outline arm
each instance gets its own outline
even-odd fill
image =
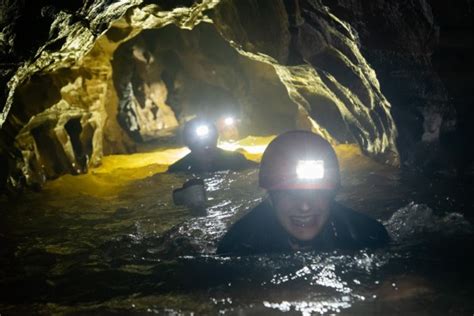
[[[234,152],[235,156],[235,170],[240,170],[252,168],[258,168],[259,164],[258,163],[251,160],[248,160],[243,154],[238,152]]]

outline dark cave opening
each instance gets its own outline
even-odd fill
[[[89,140],[89,144],[84,147],[82,143],[81,139],[93,139],[87,135],[85,137],[81,137],[83,134],[83,130],[82,125],[79,118],[73,118],[66,123],[64,127],[69,137],[78,165],[73,166],[77,170],[73,173],[78,173],[76,174],[87,172],[88,164],[88,160],[91,154],[92,143]]]
[[[32,129],[31,133],[35,141],[36,147],[39,153],[39,158],[37,167],[40,174],[44,174],[45,177],[50,178],[54,178],[58,174],[62,174],[66,170],[74,172],[71,168],[70,164],[63,154],[58,155],[57,153],[62,151],[62,147],[61,145],[53,133],[53,131],[48,124],[44,124]]]

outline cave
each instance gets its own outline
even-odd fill
[[[474,307],[465,299],[474,289],[466,284],[455,298],[444,295],[454,287],[447,279],[461,280],[460,275],[444,273],[443,280],[429,277],[440,270],[433,266],[426,274],[409,260],[410,272],[400,267],[395,247],[386,256],[375,253],[357,253],[358,263],[352,266],[346,253],[337,258],[299,257],[284,265],[276,258],[226,260],[212,257],[217,238],[256,201],[266,196],[258,188],[258,171],[203,176],[209,200],[206,217],[197,216],[188,209],[174,206],[170,194],[191,177],[166,173],[168,166],[190,152],[183,144],[183,126],[193,118],[205,118],[219,127],[219,148],[242,153],[248,159],[259,163],[266,146],[278,135],[291,130],[306,130],[320,135],[335,148],[341,167],[343,186],[338,199],[377,218],[391,229],[392,238],[401,242],[422,236],[426,260],[434,259],[428,249],[444,250],[455,258],[472,250],[472,182],[474,170],[470,140],[474,133],[471,125],[473,96],[468,82],[474,74],[472,32],[473,1],[464,0],[452,5],[431,0],[416,0],[398,3],[382,0],[372,2],[337,0],[199,0],[67,1],[42,0],[34,3],[3,1],[0,16],[0,164],[1,241],[0,285],[14,289],[0,304],[0,312],[22,314],[39,305],[38,313],[165,312],[206,314],[223,313],[261,314],[291,311],[304,314],[347,311],[361,314],[426,312],[417,305],[438,295],[443,303],[429,305],[427,312],[441,310],[455,314],[472,313]],[[366,285],[376,280],[371,271],[390,275],[364,304],[362,290],[337,271],[354,268],[353,280]],[[399,286],[389,287],[396,271],[417,278],[401,278]],[[452,231],[447,226],[459,229],[438,243],[430,236]],[[315,286],[322,287],[322,299],[304,294]],[[449,251],[450,245],[464,239],[466,248]],[[233,127],[226,130],[223,121],[232,117]],[[400,309],[390,306],[391,299],[402,302]],[[401,220],[410,221],[410,230],[405,232]],[[250,287],[261,286],[252,299]],[[85,282],[97,286],[89,294]],[[36,246],[27,236],[40,241]],[[78,281],[80,291],[72,288]],[[390,292],[400,289],[398,297]],[[122,296],[127,303],[116,302]],[[294,294],[287,294],[299,284]],[[388,264],[386,270],[375,269]]]
[[[236,9],[232,3],[203,2],[190,7],[164,11],[160,5],[144,4],[138,6],[110,8],[108,25],[97,24],[101,32],[88,28],[81,19],[66,9],[61,19],[63,33],[51,28],[48,39],[8,81],[2,115],[2,155],[12,157],[9,185],[41,186],[44,181],[65,174],[87,172],[88,168],[99,165],[104,155],[136,152],[142,143],[157,142],[165,143],[178,136],[181,124],[193,116],[204,116],[215,121],[227,115],[238,117],[242,137],[274,135],[286,130],[301,128],[318,132],[334,144],[357,144],[365,154],[390,165],[400,165],[396,144],[397,128],[390,112],[390,104],[383,94],[374,71],[360,51],[356,32],[346,23],[332,15],[322,4],[308,3],[301,7],[282,2],[277,4],[259,3],[256,11],[250,10],[252,3],[240,3]],[[70,119],[81,124],[82,133],[72,137],[65,126]],[[57,14],[53,7],[43,6],[41,13],[51,19]],[[49,128],[49,142],[44,136],[32,136],[39,124],[44,131]],[[275,29],[280,39],[277,44],[269,35],[270,27]],[[63,161],[52,168],[46,166],[53,161]]]

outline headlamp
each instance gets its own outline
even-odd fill
[[[233,117],[226,117],[224,121],[225,125],[229,126],[234,124],[235,121]]]
[[[196,133],[198,137],[203,138],[208,136],[209,132],[209,127],[206,125],[201,125],[196,128]]]
[[[299,160],[296,167],[296,172],[298,179],[307,180],[311,180],[320,179],[324,178],[324,161],[322,160]]]

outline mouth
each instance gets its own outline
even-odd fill
[[[308,215],[306,216],[291,216],[290,219],[293,225],[304,228],[305,227],[311,227],[317,224],[318,220],[318,216],[314,215]]]

